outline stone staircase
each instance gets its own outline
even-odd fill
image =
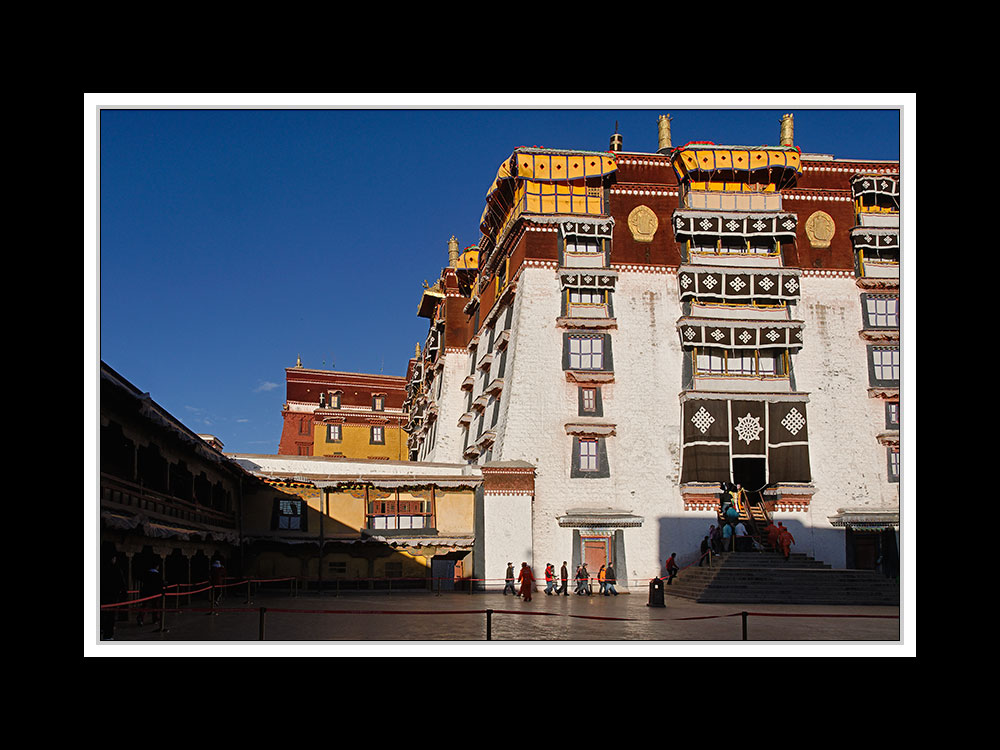
[[[694,600],[703,603],[846,605],[868,605],[899,606],[899,582],[874,571],[834,569],[829,565],[800,553],[792,553],[787,561],[780,553],[752,551],[727,553],[712,558],[712,567],[692,565],[681,570],[671,584],[662,588],[665,594]]]

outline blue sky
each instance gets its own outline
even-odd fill
[[[305,367],[403,375],[415,344],[426,337],[427,321],[415,315],[423,280],[433,283],[447,259],[447,240],[454,234],[463,248],[478,242],[483,199],[500,163],[519,145],[606,151],[617,121],[626,151],[656,151],[658,114],[671,113],[673,145],[701,139],[732,145],[777,145],[782,113],[795,113],[795,143],[804,151],[844,158],[898,159],[900,155],[900,105],[913,99],[865,97],[835,105],[865,109],[820,109],[827,97],[790,97],[762,110],[744,98],[740,108],[687,109],[672,98],[645,94],[600,110],[601,98],[578,97],[547,110],[548,102],[531,101],[528,108],[482,109],[474,98],[444,97],[442,106],[407,99],[397,102],[361,98],[355,108],[295,109],[297,98],[219,100],[229,106],[253,105],[253,109],[201,109],[218,103],[202,95],[153,102],[124,95],[95,95],[85,113],[85,151],[94,171],[85,170],[85,192],[95,191],[85,211],[85,371],[102,359],[194,431],[216,434],[230,453],[276,453],[280,434],[285,370],[300,356]],[[301,97],[311,108],[328,102]]]

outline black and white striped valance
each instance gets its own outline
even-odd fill
[[[869,227],[862,227],[851,230],[851,238],[855,250],[898,250],[899,244],[899,236],[898,229],[881,229]]]
[[[564,288],[583,288],[614,289],[618,276],[617,272],[609,272],[602,269],[596,269],[592,271],[588,269],[563,270],[560,275],[561,283]]]
[[[613,233],[614,221],[612,217],[607,218],[563,221],[559,223],[559,231],[562,237],[572,236],[577,237],[611,238]]]
[[[727,299],[770,298],[797,301],[801,293],[800,273],[783,270],[769,271],[714,267],[710,270],[703,267],[697,270],[681,267],[678,273],[678,281],[681,299],[702,298]]]
[[[899,196],[899,175],[857,175],[851,178],[852,197],[856,198],[868,194],[877,194],[889,196],[898,200]]]
[[[683,347],[706,347],[732,349],[800,348],[803,343],[803,325],[801,321],[762,322],[727,320],[709,320],[702,318],[682,318],[677,327]]]
[[[797,224],[797,216],[792,213],[715,213],[679,210],[674,212],[673,222],[676,238],[680,241],[690,238],[716,237],[749,238],[757,237],[794,238]]]

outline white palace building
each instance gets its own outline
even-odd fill
[[[406,410],[410,460],[465,465],[485,478],[476,497],[474,565],[477,579],[497,579],[509,561],[528,561],[539,576],[544,565],[587,562],[591,573],[611,561],[622,585],[643,586],[675,551],[683,564],[697,558],[701,541],[718,519],[720,483],[739,484],[747,491],[742,515],[757,534],[769,518],[783,523],[794,535],[795,549],[837,567],[898,570],[900,505],[900,162],[868,161],[802,152],[794,143],[791,115],[776,127],[779,146],[671,144],[669,116],[660,116],[657,153],[628,152],[616,132],[607,151],[519,148],[503,161],[487,194],[479,243],[461,251],[454,237],[449,246],[449,265],[421,297],[418,314],[429,319],[429,335],[410,365]]]

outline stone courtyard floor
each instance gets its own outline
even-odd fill
[[[538,591],[529,602],[501,593],[359,592],[335,594],[258,592],[250,603],[242,596],[231,596],[212,612],[207,601],[194,600],[166,613],[164,633],[148,619],[140,628],[133,617],[118,623],[115,639],[98,643],[98,655],[131,655],[130,645],[148,647],[146,654],[159,655],[158,646],[208,646],[218,654],[220,645],[244,646],[250,654],[258,646],[342,646],[337,655],[358,653],[368,647],[445,646],[480,646],[477,656],[515,643],[525,648],[525,655],[555,655],[564,647],[614,647],[614,654],[631,655],[630,648],[725,644],[749,650],[754,646],[830,646],[838,654],[846,646],[863,647],[862,653],[879,646],[890,655],[904,646],[904,629],[899,607],[853,606],[701,604],[667,594],[664,607],[649,607],[646,591],[610,596],[548,596]],[[743,638],[743,611],[746,616],[746,643]]]

